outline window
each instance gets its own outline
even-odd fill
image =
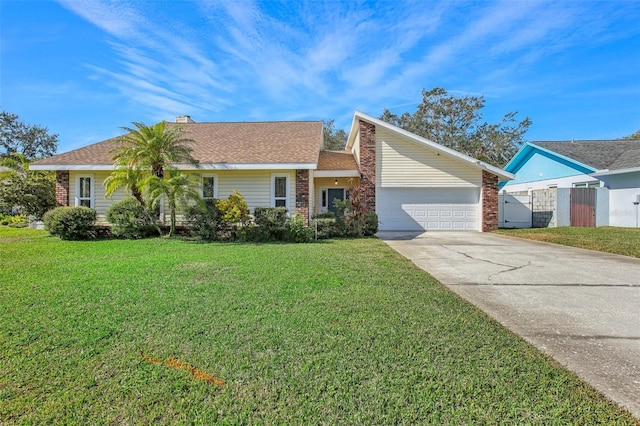
[[[600,187],[600,182],[598,181],[593,181],[595,182],[590,182],[576,183],[572,186],[575,188],[595,188]]]
[[[288,174],[272,174],[272,207],[282,207],[289,208],[288,193]]]
[[[93,194],[93,176],[78,176],[76,182],[76,206],[83,206],[93,208]]]
[[[208,175],[202,177],[202,196],[204,200],[211,199],[215,199],[217,196],[217,180],[215,175]]]

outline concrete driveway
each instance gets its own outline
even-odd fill
[[[394,232],[382,232],[377,235],[390,246],[429,273],[449,288],[558,361],[611,399],[630,410],[636,417],[640,418],[640,259],[633,258],[485,233],[457,232],[402,233]]]

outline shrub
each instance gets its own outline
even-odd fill
[[[25,215],[21,214],[15,215],[5,215],[0,213],[0,226],[6,226],[16,228],[23,228],[28,226],[29,222],[29,218]]]
[[[362,232],[364,236],[371,236],[375,235],[378,231],[379,223],[378,215],[374,212],[368,212],[365,214],[364,223],[362,228]]]
[[[331,211],[326,211],[328,212],[319,213],[313,216],[312,219],[335,219],[336,217],[336,215]]]
[[[231,225],[245,225],[249,220],[249,213],[247,204],[244,200],[244,196],[235,189],[232,194],[230,194],[227,200],[219,200],[215,203],[221,214],[221,220],[224,224]]]
[[[48,211],[44,215],[43,220],[46,228],[51,235],[57,236],[64,240],[76,240],[87,239],[95,237],[94,226],[94,222],[96,218],[96,211],[87,207],[59,207]]]
[[[253,241],[280,241],[284,240],[288,230],[287,227],[287,210],[283,207],[256,207],[254,210],[254,220],[256,227],[252,230]]]
[[[106,213],[106,219],[113,225],[111,231],[113,235],[126,238],[141,238],[156,234],[157,231],[147,210],[139,201],[132,197],[127,197],[110,206]]]
[[[311,228],[312,232],[317,232],[317,239],[326,239],[330,238],[339,237],[343,235],[338,225],[337,221],[335,217],[332,218],[317,218],[312,220],[311,224]]]
[[[305,225],[303,216],[298,213],[291,218],[288,223],[288,239],[293,242],[300,243],[304,243],[312,241],[313,237],[314,231]]]
[[[213,199],[205,199],[202,204],[188,207],[185,212],[185,221],[190,226],[192,235],[204,240],[214,240],[218,239],[218,235],[222,214],[217,205],[217,200]]]
[[[334,203],[338,211],[338,215],[337,226],[341,232],[341,236],[350,237],[358,237],[374,235],[378,229],[378,218],[376,212],[367,212],[365,206],[362,201],[363,197],[362,188],[359,185],[350,187],[350,195],[349,199],[343,201],[335,200]]]

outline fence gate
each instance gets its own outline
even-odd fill
[[[570,206],[571,226],[578,227],[595,227],[595,212],[596,188],[571,188],[570,197]]]
[[[532,224],[532,212],[531,199],[530,195],[513,195],[506,193],[501,193],[499,196],[499,201],[502,205],[502,218],[500,226],[506,228],[531,228]]]

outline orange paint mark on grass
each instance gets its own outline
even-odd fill
[[[162,362],[157,358],[152,357],[141,354],[141,357],[147,362],[151,364],[158,364],[162,363],[168,366],[188,371],[195,377],[201,380],[203,380],[221,387],[225,385],[225,382],[221,380],[216,378],[208,373],[201,370],[195,368],[190,364],[182,361],[178,359],[172,357],[167,359]]]

